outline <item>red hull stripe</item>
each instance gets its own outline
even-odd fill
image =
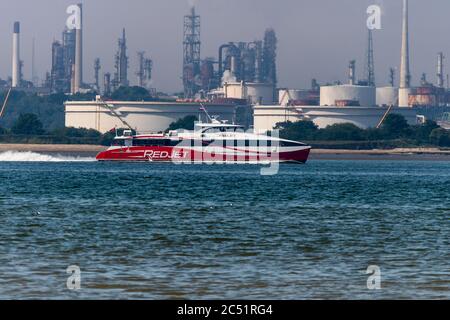
[[[178,147],[124,147],[120,148],[115,148],[102,152],[97,155],[97,160],[102,161],[144,161],[167,162],[184,162],[188,163],[193,162],[207,163],[212,162],[239,162],[291,162],[306,163],[311,149],[307,147],[302,147],[297,150],[282,151],[277,154],[273,154],[248,150],[240,150],[235,153],[227,154],[228,150],[223,150],[224,153],[210,152],[200,151]]]

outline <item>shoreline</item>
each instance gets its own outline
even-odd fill
[[[399,160],[450,160],[450,150],[443,150],[436,148],[397,148],[399,149],[383,150],[378,149],[370,150],[331,149],[311,149],[310,160]],[[105,150],[108,147],[96,145],[69,145],[63,144],[59,145],[51,144],[0,144],[0,153],[9,152],[30,152],[48,154],[75,155],[82,156],[90,156],[94,157],[100,152]]]
[[[397,149],[383,150],[379,149],[367,150],[330,149],[312,149],[310,156],[310,160],[394,160],[401,161],[401,160],[408,161],[416,160],[431,161],[450,161],[450,150],[443,150],[436,148],[395,148]]]

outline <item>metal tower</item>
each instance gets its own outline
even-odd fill
[[[99,91],[100,89],[99,77],[99,73],[101,68],[100,59],[98,58],[96,58],[94,62],[94,71],[95,85],[95,89]]]
[[[389,82],[391,87],[395,87],[395,70],[394,68],[390,68],[389,73]]]
[[[442,52],[438,53],[437,72],[437,86],[440,88],[444,88],[444,56]]]
[[[195,7],[191,7],[191,14],[184,17],[184,40],[183,44],[184,48],[183,67],[183,74],[184,94],[186,98],[193,97],[198,91],[200,87],[198,79],[200,74],[200,52],[201,48],[200,33],[200,16],[196,15],[195,11]]]
[[[136,74],[138,78],[138,86],[143,87],[144,87],[144,66],[145,52],[143,51],[141,51],[137,53],[138,57],[138,70],[136,73]]]
[[[349,75],[348,73],[349,80],[349,84],[351,85],[355,85],[356,81],[355,76],[356,64],[356,60],[351,60],[349,63]]]
[[[145,51],[138,52],[138,54],[139,68],[136,74],[138,77],[138,84],[140,87],[147,88],[152,76],[153,61],[150,59],[145,58],[145,53]]]
[[[375,86],[375,73],[374,58],[374,54],[373,37],[372,30],[368,29],[368,41],[367,58],[365,70],[367,83],[368,86]]]
[[[118,41],[118,51],[116,55],[116,59],[115,68],[116,70],[115,74],[114,85],[115,89],[121,86],[127,87],[129,85],[128,76],[128,60],[127,51],[126,32],[124,27],[122,37]]]
[[[400,88],[410,88],[411,77],[410,70],[409,44],[409,33],[408,0],[403,0],[403,12],[402,35],[402,46],[401,57],[400,80]]]
[[[150,84],[151,79],[152,81],[153,62],[151,59],[145,59],[144,62],[144,84],[148,87]]]
[[[278,42],[275,30],[271,29],[267,29],[264,36],[263,55],[262,60],[263,58],[263,80],[264,82],[273,84],[276,88],[278,82],[277,73],[277,66],[276,62],[277,56],[277,50]]]
[[[34,86],[37,87],[38,85],[39,80],[37,76],[36,67],[36,58],[35,43],[35,39],[33,36],[32,43],[32,58],[31,75],[31,79]]]

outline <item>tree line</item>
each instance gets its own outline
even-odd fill
[[[444,129],[438,126],[436,122],[428,120],[423,124],[409,125],[407,121],[402,115],[396,114],[388,115],[380,128],[376,128],[362,129],[351,123],[336,124],[320,129],[311,121],[285,122],[276,124],[276,129],[280,130],[280,137],[291,140],[300,141],[316,142],[323,141],[344,141],[361,142],[390,141],[392,146],[392,142],[396,143],[400,146],[429,146],[450,147],[450,131]]]

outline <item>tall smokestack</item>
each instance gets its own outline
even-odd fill
[[[12,63],[12,87],[16,87],[20,86],[21,71],[20,63],[21,65],[20,58],[20,25],[19,21],[14,23],[13,38],[13,42]]]
[[[410,80],[409,57],[409,46],[408,15],[408,0],[403,0],[403,19],[402,42],[401,64],[400,77],[400,88],[410,88]]]
[[[351,60],[349,64],[349,75],[348,73],[349,80],[349,84],[351,85],[355,85],[355,74],[356,62],[355,60]]]
[[[402,35],[402,45],[401,56],[400,79],[399,106],[404,107],[409,106],[410,80],[411,80],[409,60],[410,60],[409,53],[409,30],[408,4],[408,0],[403,0],[403,12]]]
[[[82,33],[83,23],[82,4],[77,4],[80,9],[80,27],[76,29],[76,40],[75,59],[74,82],[73,93],[76,93],[80,92],[81,85],[83,80],[82,69],[83,71],[83,58],[82,37]]]
[[[440,88],[444,88],[444,56],[442,52],[438,53],[437,74],[437,86]]]

